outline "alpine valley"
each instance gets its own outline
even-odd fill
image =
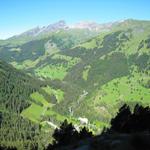
[[[35,28],[5,40],[0,40],[0,134],[0,141],[3,146],[16,146],[19,150],[25,149],[29,150],[35,148],[42,149],[52,141],[51,134],[60,123],[66,119],[77,127],[82,126],[79,118],[86,118],[88,121],[87,127],[96,134],[100,133],[104,126],[108,127],[111,118],[115,116],[118,109],[126,102],[132,109],[138,103],[144,106],[150,106],[150,21],[145,21],[129,19],[125,20],[102,24],[91,22],[82,22],[72,25],[67,25],[63,20],[47,26]]]

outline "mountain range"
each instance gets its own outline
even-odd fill
[[[53,24],[49,24],[48,26],[38,27],[36,27],[25,32],[20,35],[23,36],[38,36],[40,34],[44,34],[48,32],[55,32],[61,30],[77,29],[86,29],[98,31],[108,30],[112,28],[111,27],[115,24],[120,23],[118,22],[114,22],[110,23],[100,24],[95,22],[89,21],[82,21],[78,23],[71,25],[67,25],[67,23],[63,20],[61,20]]]
[[[0,83],[0,97],[1,103],[0,107],[1,129],[2,133],[0,139],[4,145],[16,145],[21,149],[26,143],[29,149],[32,140],[34,144],[38,141],[38,145],[42,147],[49,142],[48,137],[54,128],[50,124],[52,123],[57,126],[66,118],[69,122],[73,122],[76,126],[81,126],[78,117],[87,118],[89,122],[88,127],[97,134],[105,126],[109,126],[110,119],[115,115],[117,110],[122,104],[126,103],[133,108],[138,103],[144,105],[149,105],[150,81],[150,21],[145,21],[129,19],[106,24],[100,24],[93,22],[82,22],[69,26],[62,20],[56,23],[43,27],[37,27],[18,35],[5,40],[0,40]],[[21,139],[21,147],[19,142],[17,143],[17,138]],[[16,130],[15,126],[20,126],[19,131]],[[35,136],[30,137],[33,130]],[[10,131],[9,124],[14,130]],[[6,136],[8,130],[11,133]],[[16,132],[16,140],[12,140],[15,136]],[[9,122],[15,118],[13,123]],[[16,125],[17,119],[20,122]],[[20,133],[22,130],[22,136]]]

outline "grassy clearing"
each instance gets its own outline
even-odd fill
[[[55,118],[55,121],[59,122],[59,123],[64,121],[66,119],[70,122],[76,123],[75,122],[78,120],[76,119],[72,118],[74,119],[69,118],[66,116],[61,115],[54,111],[50,109],[47,109],[47,107],[43,107],[38,105],[34,103],[32,103],[31,106],[30,105],[27,109],[23,110],[23,112],[21,114],[23,117],[28,119],[34,122],[39,123],[40,123],[43,116],[49,116],[51,119],[51,116],[54,120]]]
[[[64,98],[64,92],[62,90],[58,89],[57,90],[50,88],[52,87],[47,86],[47,87],[42,88],[46,93],[50,95],[53,94],[55,95],[57,100],[58,100],[58,102],[62,101]]]
[[[17,53],[21,52],[21,49],[19,48],[11,48],[10,51],[13,52],[19,52]]]
[[[150,30],[149,29],[146,31],[139,31],[135,32],[137,31],[132,31],[131,33],[132,37],[131,35],[130,40],[128,40],[125,42],[123,44],[120,48],[118,47],[119,52],[120,50],[124,52],[126,55],[130,55],[136,53],[138,49],[139,43],[142,41],[146,40],[148,38]],[[148,53],[149,53],[149,51],[146,47],[145,44],[144,47],[138,52],[140,53],[145,53],[143,52]],[[127,34],[126,31],[125,34]]]
[[[23,111],[21,114],[23,117],[27,118],[32,121],[38,123],[39,123],[40,120],[43,112],[45,109],[45,108],[34,103],[32,103],[31,106],[24,110]]]
[[[48,107],[52,107],[52,104],[48,103],[43,96],[44,95],[39,94],[41,93],[35,92],[31,94],[30,97],[34,100],[43,104],[43,106]]]
[[[40,77],[45,77],[53,79],[58,79],[63,80],[63,79],[67,73],[66,68],[62,66],[48,65],[43,68],[40,68],[36,69],[36,75]]]
[[[68,61],[72,61],[71,60],[75,62],[78,61],[78,58],[74,58],[69,56],[63,55],[56,53],[58,54],[53,55],[52,58],[53,59],[59,59]]]
[[[93,39],[89,42],[83,43],[81,46],[87,49],[91,49],[97,47],[96,41],[97,40]]]
[[[59,114],[52,110],[47,110],[45,114],[46,115],[50,117],[51,116],[52,116],[59,122],[61,122],[65,120],[66,118],[67,120],[67,117]]]
[[[107,104],[111,104],[109,103],[115,104],[122,101],[123,102],[136,102],[140,101],[144,103],[148,103],[149,101],[150,95],[149,97],[150,91],[150,89],[144,87],[140,84],[138,80],[139,78],[139,74],[134,74],[134,77],[133,77],[129,79],[129,77],[124,77],[117,79],[115,79],[108,83],[103,86],[102,87],[98,94],[95,98],[96,101],[99,102],[105,102]]]
[[[67,63],[65,64],[51,64],[47,65],[44,67],[37,68],[35,71],[35,74],[40,77],[44,77],[54,79],[58,79],[63,80],[67,73],[68,73],[68,69],[72,68],[72,67],[80,61],[81,60],[77,58],[73,58],[68,56],[56,54],[51,58],[55,59],[59,59],[57,60],[61,59],[62,61],[62,59],[67,61]]]
[[[87,81],[88,75],[89,69],[90,71],[91,66],[87,66],[85,69],[84,71],[83,69],[83,72],[82,76],[85,81]]]
[[[87,48],[85,49],[90,50],[96,48],[100,48],[102,45],[101,46],[104,36],[108,34],[108,32],[103,32],[95,38],[81,44],[79,45],[82,47]]]
[[[45,60],[48,55],[46,54],[42,56],[37,57],[39,58],[35,60],[33,60],[27,59],[23,61],[21,63],[14,61],[10,63],[16,68],[19,69],[27,69],[35,67],[37,64]]]
[[[11,63],[15,68],[20,69],[26,69],[30,68],[35,67],[36,63],[37,65],[40,60],[41,59],[35,59],[37,60],[33,61],[29,59],[26,60],[21,63],[18,63],[14,61],[15,62],[11,62]]]

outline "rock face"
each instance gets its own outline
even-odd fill
[[[45,29],[45,31],[54,31],[60,29],[67,29],[68,27],[65,21],[63,20],[61,20],[53,24],[48,25]]]
[[[70,26],[70,28],[86,29],[97,31],[108,30],[115,24],[118,22],[108,23],[103,24],[99,24],[95,22],[90,21],[92,22],[88,21],[83,21],[81,22],[80,22]]]
[[[22,35],[29,36],[34,36],[38,34],[36,33],[39,33],[41,29],[40,27],[36,27],[34,28],[29,30],[23,33],[22,34]]]
[[[100,25],[99,24],[95,22],[83,21],[81,22],[80,22],[76,24],[70,26],[71,28],[75,28],[84,29],[85,28],[91,30],[98,30]]]
[[[51,32],[53,32],[61,30],[75,29],[87,29],[93,31],[99,31],[110,30],[112,26],[116,24],[117,22],[103,24],[99,24],[95,22],[85,21],[80,22],[72,25],[67,25],[65,21],[63,20],[61,20],[55,23],[51,24],[50,24],[47,26],[40,27],[38,26],[25,32],[21,34],[16,36],[16,37],[19,36],[38,36],[39,34],[43,34]]]
[[[57,31],[62,29],[65,30],[69,28],[64,20],[61,20],[55,23],[51,24],[50,24],[47,26],[41,27],[37,27],[27,31],[21,34],[21,35],[26,36],[36,36],[40,34],[44,34],[44,33]]]

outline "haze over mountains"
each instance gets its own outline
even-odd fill
[[[87,118],[90,123],[88,127],[97,134],[104,126],[108,126],[111,118],[115,115],[118,108],[125,103],[129,104],[133,108],[137,102],[144,105],[149,105],[150,81],[150,21],[143,21],[130,19],[106,24],[100,24],[93,22],[82,22],[69,26],[62,20],[56,23],[43,27],[38,27],[29,30],[19,35],[0,41],[0,80],[2,84],[0,84],[0,97],[1,103],[0,107],[1,127],[2,134],[0,136],[0,140],[5,145],[14,145],[21,149],[27,144],[29,150],[36,142],[41,149],[50,142],[49,138],[50,134],[54,129],[50,124],[58,126],[60,122],[67,118],[69,122],[73,122],[77,126],[81,126],[78,117]],[[9,130],[10,134],[7,134]]]

